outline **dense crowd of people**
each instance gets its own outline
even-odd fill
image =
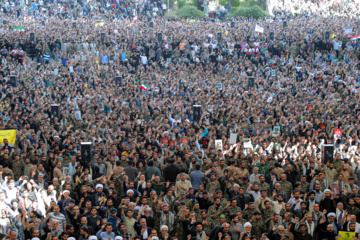
[[[17,130],[15,141],[5,138],[0,146],[0,239],[39,240],[251,240],[308,240],[338,239],[344,231],[357,239],[360,232],[359,153],[360,142],[359,69],[359,40],[350,37],[359,34],[358,20],[354,17],[289,11],[278,6],[273,16],[258,20],[248,17],[221,21],[217,19],[168,20],[163,17],[167,3],[160,1],[68,2],[52,1],[38,4],[25,2],[2,5],[0,37],[0,130]],[[81,154],[83,142],[91,142],[91,155]],[[332,144],[335,150],[325,156],[323,148]],[[51,104],[59,104],[60,112],[52,111]],[[299,4],[321,4],[325,2],[303,1]],[[264,31],[254,31],[256,26]]]

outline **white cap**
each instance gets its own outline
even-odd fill
[[[97,237],[95,236],[89,236],[88,240],[97,240]]]
[[[246,222],[244,225],[244,229],[245,228],[248,226],[252,227],[252,224],[250,222]]]
[[[77,240],[73,237],[68,237],[67,240]]]
[[[124,239],[120,236],[116,236],[115,239],[116,240],[122,240]]]
[[[41,240],[39,238],[35,237],[30,240]]]
[[[162,225],[160,229],[160,232],[163,228],[167,228],[165,229],[168,230],[168,227],[165,225]]]

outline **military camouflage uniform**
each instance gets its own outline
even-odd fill
[[[291,193],[293,189],[293,188],[292,184],[288,181],[284,182],[280,181],[282,182],[279,182],[281,186],[281,190],[286,194],[288,200],[289,198],[290,200]]]
[[[222,212],[222,208],[221,206],[216,209],[214,205],[212,206],[210,206],[208,210],[208,216],[210,219],[210,220],[214,222],[216,226],[220,221],[219,216],[217,213],[220,212],[220,213]]]
[[[120,161],[120,166],[124,168],[127,167],[128,167],[128,162],[126,161]]]
[[[342,164],[342,162],[343,161],[334,159],[334,168],[335,170],[340,168]]]
[[[251,234],[256,236],[256,239],[260,239],[262,235],[265,231],[265,225],[263,221],[261,220],[258,221],[253,221],[251,222],[252,226],[252,230],[250,231],[253,233]]]
[[[247,220],[248,221],[250,221],[251,217],[252,219],[253,214],[255,211],[256,210],[252,211],[248,209],[247,209],[245,210],[244,210],[242,214],[243,218]]]
[[[270,195],[271,197],[270,189],[270,185],[268,183],[264,182],[263,184],[259,184],[259,189],[262,190],[263,190],[263,189],[267,191],[268,198]]]
[[[225,208],[229,200],[225,198],[221,198],[220,202],[220,206],[223,208]]]
[[[358,216],[356,215],[360,212],[359,208],[355,207],[354,208],[353,210],[349,205],[346,210],[348,211],[348,214]]]
[[[330,186],[331,185],[332,185],[336,178],[337,174],[337,170],[335,168],[331,169],[330,168],[326,168],[324,172],[325,175],[325,179],[328,180]]]
[[[209,218],[208,216],[207,219],[206,224],[202,219],[203,229],[208,235],[211,231],[212,229],[212,225],[214,224],[211,224],[212,222]]]
[[[231,214],[235,214],[236,212],[240,210],[241,212],[241,208],[240,207],[236,207],[234,208],[231,206],[227,207],[226,206],[223,210],[224,215],[226,215],[228,219],[229,220],[230,220],[230,216]]]
[[[125,175],[121,174],[117,176],[114,180],[115,185],[114,183],[115,190],[119,193],[120,197],[124,197],[125,195],[124,188],[123,179],[124,181],[124,176]]]
[[[194,214],[195,212],[195,217],[197,221],[201,221],[202,217],[201,214],[201,210],[200,209],[198,210],[193,210]]]
[[[301,186],[302,191],[304,191],[306,193],[310,192],[309,191],[310,184],[307,182],[299,182],[299,183]]]
[[[244,184],[245,183],[241,183],[240,186],[244,188],[246,192],[249,186],[249,182],[250,184],[249,180],[248,183]]]
[[[206,190],[210,193],[213,193],[215,195],[218,190],[221,190],[221,187],[219,181],[216,180],[215,183],[212,183],[209,178],[205,176],[205,175],[204,173],[203,178],[206,186]]]
[[[262,205],[259,206],[261,211],[263,215],[262,217],[265,221],[269,219],[274,213],[274,210],[272,209],[264,209],[260,206]]]

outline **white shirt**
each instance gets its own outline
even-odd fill
[[[142,56],[141,54],[140,58],[141,57],[142,64],[145,65],[146,65],[148,61],[146,56]]]

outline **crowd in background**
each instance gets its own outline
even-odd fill
[[[359,156],[360,114],[359,97],[359,41],[353,37],[359,34],[358,20],[352,15],[332,15],[329,8],[322,8],[323,13],[302,11],[294,12],[278,4],[272,17],[256,20],[251,17],[226,20],[210,19],[168,20],[162,16],[166,8],[162,2],[53,2],[39,4],[19,2],[2,5],[0,32],[0,130],[17,130],[15,141],[5,138],[0,146],[0,239],[40,240],[171,240],[267,240],[338,239],[341,231],[353,233],[357,239],[360,232]],[[91,156],[80,153],[83,142],[91,142]],[[297,3],[308,6],[323,6],[328,1],[308,2]],[[324,156],[323,145],[334,145],[334,151]],[[51,109],[52,104],[59,104],[59,114]],[[195,110],[193,105],[201,105],[200,115]],[[345,10],[348,2],[340,2]],[[255,32],[256,25],[264,29]]]

